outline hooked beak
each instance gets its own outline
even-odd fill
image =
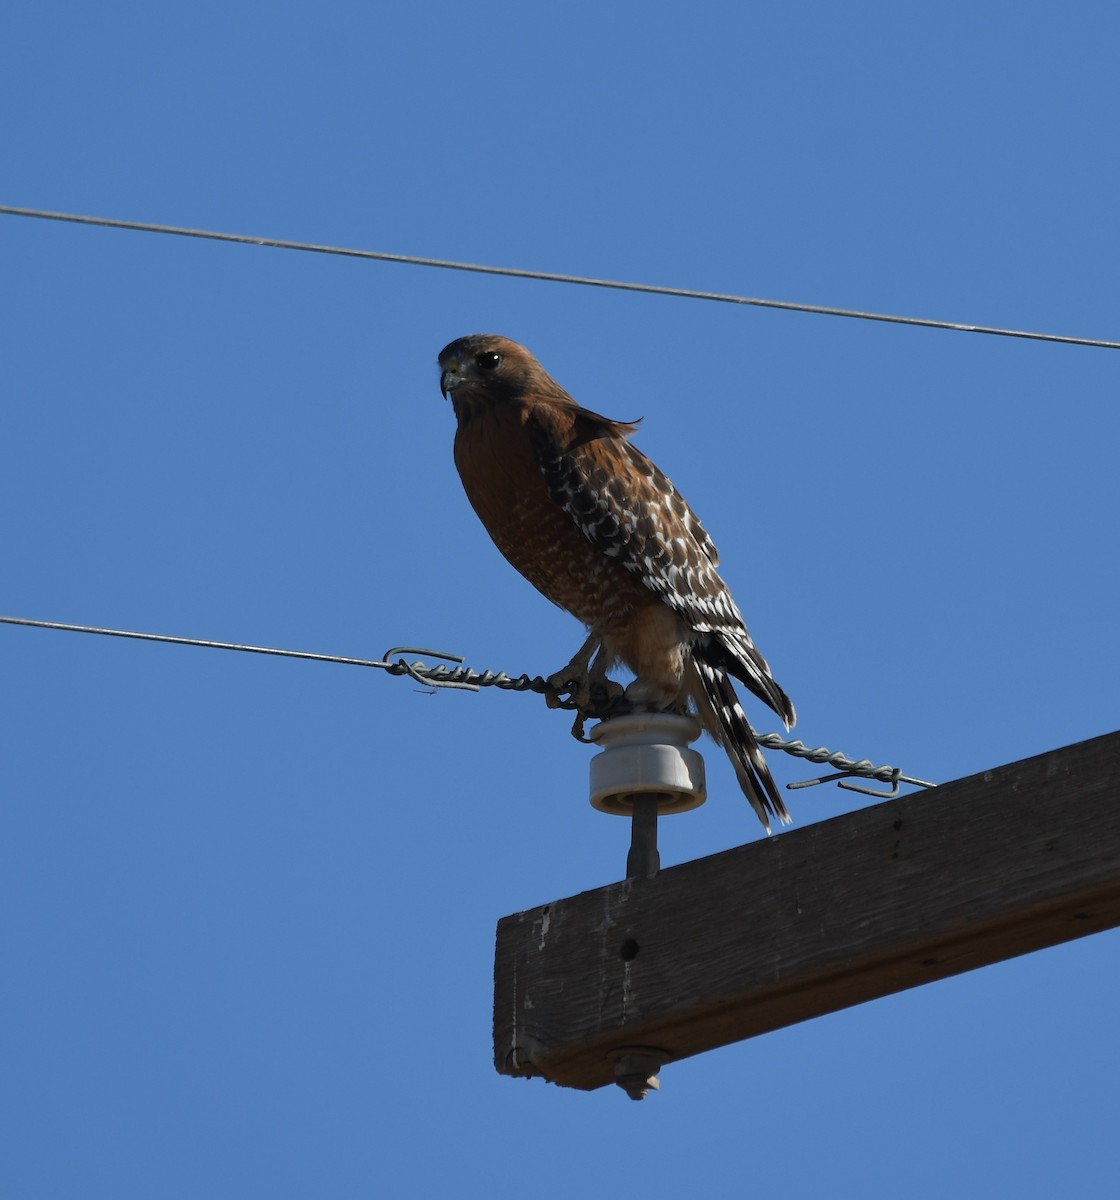
[[[441,372],[440,383],[440,389],[445,400],[451,392],[463,381],[463,376],[459,374],[457,369],[450,367],[445,369]]]

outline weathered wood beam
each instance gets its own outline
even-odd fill
[[[612,1082],[618,1050],[647,1046],[672,1061],[892,993],[1120,925],[1120,735],[1119,731],[663,871],[652,878],[631,879],[504,918],[498,924],[495,976],[495,1063],[501,1074],[542,1077],[564,1086],[591,1090]]]

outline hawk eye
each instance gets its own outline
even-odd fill
[[[489,371],[497,368],[502,360],[502,356],[495,351],[479,352],[475,357],[475,363],[480,369]]]

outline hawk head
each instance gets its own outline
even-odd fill
[[[459,338],[447,345],[439,354],[441,392],[445,398],[450,396],[457,415],[491,404],[518,403],[528,396],[572,401],[565,391],[551,379],[531,353],[518,343],[499,335],[475,334]]]

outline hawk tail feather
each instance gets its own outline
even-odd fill
[[[700,658],[693,658],[692,666],[698,679],[690,691],[700,724],[726,752],[732,763],[742,790],[767,831],[771,832],[770,817],[774,816],[784,825],[791,820],[726,671]]]
[[[781,718],[787,730],[796,723],[796,713],[791,700],[773,678],[768,664],[744,630],[742,638],[726,632],[720,639],[711,639],[708,645],[709,654],[717,667],[721,666],[747,686],[750,691],[773,710]]]

